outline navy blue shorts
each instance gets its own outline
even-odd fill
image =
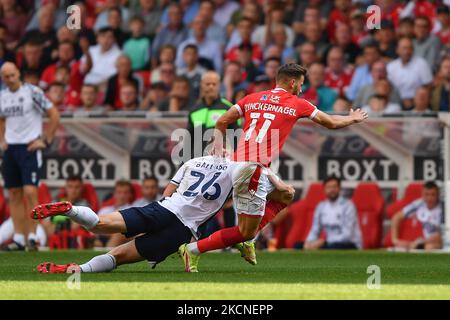
[[[3,153],[2,168],[2,172],[5,188],[16,188],[28,185],[38,185],[40,177],[42,164],[42,151],[39,150],[31,152],[27,150],[27,144],[16,144],[14,145],[8,145],[7,150]]]
[[[158,202],[153,202],[148,205],[143,207],[134,207],[118,211],[123,215],[127,230],[126,237],[130,237],[145,233],[135,239],[136,248],[140,255],[149,261],[157,263],[161,262],[170,255],[176,252],[181,244],[190,242],[192,235],[191,231],[170,211],[161,206]]]

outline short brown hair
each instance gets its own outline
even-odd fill
[[[294,63],[288,63],[290,64],[285,64],[280,67],[277,72],[276,81],[277,83],[281,82],[285,82],[290,80],[293,79],[299,79],[303,76],[304,77],[306,77],[307,73],[307,69],[298,64]]]

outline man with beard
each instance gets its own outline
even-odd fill
[[[308,236],[304,245],[304,250],[327,249],[356,249],[362,247],[362,243],[355,205],[349,200],[341,196],[341,191],[340,180],[335,177],[328,177],[324,182],[324,192],[327,199],[319,203],[315,210],[312,228]],[[320,236],[323,230],[327,234],[324,240]]]

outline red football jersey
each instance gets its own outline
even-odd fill
[[[318,110],[313,104],[292,94],[281,88],[274,88],[276,89],[259,92],[246,96],[234,106],[240,112],[241,116],[245,118],[244,131],[240,138],[237,149],[234,155],[234,161],[251,161],[258,162],[268,167],[274,157],[278,156],[285,142],[297,120],[308,116],[311,120],[317,114]]]

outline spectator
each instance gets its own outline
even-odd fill
[[[122,103],[120,95],[121,87],[126,83],[130,82],[134,85],[138,92],[140,88],[140,79],[132,73],[131,61],[129,57],[124,55],[122,55],[117,58],[115,65],[117,70],[117,73],[108,79],[106,93],[104,103],[109,108],[113,107],[117,110],[122,108]]]
[[[214,0],[216,7],[214,15],[214,22],[223,28],[225,28],[229,22],[232,15],[236,10],[240,9],[239,5],[236,2],[228,0]]]
[[[422,198],[414,201],[405,207],[399,212],[394,215],[392,219],[391,228],[392,242],[395,247],[407,249],[422,249],[429,250],[442,248],[443,243],[441,235],[441,224],[443,220],[442,207],[439,200],[439,187],[433,182],[426,182],[423,187]],[[424,238],[419,238],[414,241],[407,241],[399,238],[400,228],[401,222],[406,218],[414,217],[420,222],[423,228]]]
[[[75,59],[75,48],[73,42],[67,41],[60,42],[58,46],[58,58],[57,62],[48,66],[44,71],[42,75],[40,83],[40,87],[45,90],[51,82],[55,81],[56,71],[59,66],[66,66],[70,68],[70,89],[75,91],[80,92],[81,88],[85,75],[89,72],[92,67],[92,60],[88,50],[85,50],[85,63],[82,64],[81,61]]]
[[[230,49],[239,45],[243,42],[247,42],[256,45],[252,41],[251,37],[255,27],[260,21],[260,8],[258,4],[254,2],[245,2],[242,9],[233,14],[232,21],[228,28],[232,30],[229,40],[226,47],[226,51],[227,53]],[[240,28],[240,22],[244,20],[249,20],[251,28],[246,31]]]
[[[414,98],[414,106],[412,110],[410,110],[414,113],[419,114],[427,113],[431,112],[430,107],[430,90],[427,86],[422,86],[417,89]]]
[[[329,15],[333,5],[331,1],[319,0],[310,0],[308,1],[299,1],[295,12],[295,16],[293,24],[293,27],[296,33],[299,34],[303,33],[308,25],[314,22],[320,22],[320,29],[326,27]]]
[[[166,62],[168,63],[162,63],[159,68],[160,72],[160,77],[158,82],[161,82],[170,90],[176,77],[176,68],[174,64],[170,63]]]
[[[134,8],[129,15],[134,16],[139,16],[144,22],[144,35],[152,37],[157,33],[157,28],[159,27],[160,19],[162,12],[159,8],[156,0],[139,0],[139,6]]]
[[[233,101],[233,98],[238,91],[242,90],[246,90],[248,86],[248,82],[244,79],[241,66],[239,62],[228,62],[225,67],[223,82],[221,90],[221,94],[229,101]]]
[[[42,7],[39,8],[34,14],[28,24],[26,28],[27,32],[34,29],[38,29],[41,22],[43,12],[48,10],[53,12],[52,15],[51,24],[54,29],[58,29],[64,25],[65,25],[67,19],[67,15],[64,9],[60,8],[60,0],[51,0],[42,3]]]
[[[373,96],[376,92],[377,83],[383,80],[387,80],[387,74],[386,65],[384,61],[380,60],[372,64],[370,70],[373,83],[368,84],[360,89],[356,98],[354,101],[354,106],[363,106],[367,104],[371,96]],[[387,85],[389,88],[388,93],[385,92],[389,102],[397,104],[401,104],[401,99],[398,90],[394,87],[388,82]]]
[[[450,43],[450,9],[446,6],[444,5],[437,8],[437,18],[439,22],[440,26],[439,30],[436,34],[437,36],[440,40],[443,45],[446,45]]]
[[[79,110],[84,112],[88,112],[103,113],[105,108],[97,105],[97,100],[98,90],[97,86],[90,84],[84,84],[82,87],[80,96],[81,102],[81,107]]]
[[[313,63],[308,71],[309,75],[309,84],[305,86],[305,90],[303,92],[303,97],[318,107],[320,110],[328,112],[328,111],[332,111],[332,107],[338,95],[335,91],[328,87],[324,85],[325,69],[323,65],[319,63]]]
[[[119,8],[120,10],[120,15],[124,25],[127,25],[129,16],[129,11],[127,7],[122,5],[121,0],[106,0],[106,4],[103,8],[102,12],[98,15],[94,26],[94,30],[98,32],[99,31],[109,26],[109,22],[108,20],[111,8]]]
[[[438,60],[441,47],[441,43],[438,37],[432,34],[431,33],[431,25],[430,21],[427,17],[421,16],[416,18],[414,22],[414,32],[415,36],[414,43],[414,54],[421,57],[425,59],[432,70],[434,69]]]
[[[363,50],[363,56],[364,64],[357,67],[354,72],[350,85],[346,93],[347,98],[352,101],[356,98],[358,91],[367,84],[371,84],[373,81],[370,71],[372,64],[378,60],[379,60],[380,56],[379,47],[375,44],[367,44]]]
[[[393,59],[397,58],[396,51],[396,43],[395,32],[394,27],[391,21],[387,20],[382,20],[380,25],[380,29],[375,30],[375,35],[374,37],[379,48],[380,53],[382,57],[385,57],[389,59]]]
[[[130,82],[127,82],[120,86],[120,93],[119,91],[121,104],[120,106],[115,106],[115,110],[128,111],[136,111],[139,107],[138,94],[137,89],[134,83]]]
[[[157,67],[152,69],[151,72],[151,83],[161,82],[161,69],[163,65],[169,64],[173,65],[175,63],[176,55],[176,49],[174,46],[170,45],[165,45],[160,49],[158,61],[158,65]]]
[[[369,98],[368,105],[362,106],[362,110],[366,112],[371,116],[377,116],[385,114],[400,113],[401,111],[401,107],[397,104],[389,103],[387,97],[384,95],[378,94],[376,94]]]
[[[65,109],[69,108],[73,108],[81,104],[80,97],[80,90],[75,90],[71,87],[70,83],[71,77],[71,70],[67,65],[62,65],[57,68],[55,76],[55,81],[64,84],[64,103]]]
[[[312,227],[305,242],[304,247],[305,250],[327,249],[362,249],[362,242],[356,209],[354,205],[350,200],[346,199],[340,195],[341,191],[341,184],[339,179],[335,177],[329,177],[324,182],[324,192],[327,199],[319,203],[315,210]],[[320,235],[323,230],[326,235],[325,239],[321,239]]]
[[[237,53],[237,58],[235,61],[239,62],[241,66],[243,66],[244,72],[245,70],[245,75],[244,75],[247,80],[247,81],[252,82],[256,76],[259,72],[257,67],[254,63],[252,59],[252,53],[253,49],[251,44],[242,43],[239,47]]]
[[[200,1],[196,0],[180,0],[179,3],[180,13],[181,13],[180,17],[182,22],[187,26],[191,24],[193,20],[197,15],[199,10]],[[161,25],[164,26],[170,24],[170,5],[164,11],[160,20]]]
[[[331,11],[328,22],[327,27],[328,38],[333,42],[336,38],[336,33],[339,27],[339,26],[346,25],[348,26],[350,23],[350,14],[352,9],[351,6],[352,5],[351,0],[334,0],[334,9]],[[348,35],[350,36],[350,31]]]
[[[288,63],[296,63],[295,50],[291,47],[286,46],[286,41],[287,37],[285,29],[283,25],[281,24],[277,24],[273,26],[272,31],[272,46],[276,47],[278,49],[281,54],[281,59],[283,64]]]
[[[50,3],[41,8],[37,13],[39,17],[39,24],[31,29],[28,30],[20,41],[19,46],[31,40],[36,41],[42,44],[43,48],[43,56],[47,59],[52,56],[52,51],[56,48],[57,42],[56,33],[54,28],[55,14],[55,7]]]
[[[160,192],[159,191],[159,182],[157,178],[153,177],[147,177],[143,179],[142,184],[142,192],[143,196],[141,198],[137,199],[133,202],[132,207],[142,207],[147,205],[162,198],[162,196]]]
[[[304,26],[304,34],[300,36],[298,42],[301,44],[308,42],[314,45],[316,49],[316,53],[319,58],[323,57],[329,47],[329,43],[323,40],[323,34],[320,22],[316,21],[312,21]]]
[[[333,112],[336,113],[348,114],[351,108],[351,104],[349,100],[344,96],[339,96],[335,101],[333,105]]]
[[[55,201],[66,201],[70,202],[73,206],[91,206],[86,199],[82,198],[83,185],[83,181],[81,177],[76,175],[70,175],[65,181],[64,192],[62,197],[58,197]],[[79,225],[71,221],[71,219],[66,216],[62,215],[58,216],[51,217],[52,225],[47,230],[47,234],[53,234],[61,230],[69,230],[79,228]]]
[[[208,40],[215,41],[219,44],[221,48],[224,47],[226,40],[226,34],[225,29],[214,21],[215,4],[213,0],[201,0],[198,14],[203,20],[205,23],[206,33],[206,37]]]
[[[161,82],[156,82],[158,83],[154,83],[148,91],[146,95],[141,104],[140,109],[144,110],[148,110],[154,112],[154,111],[158,111],[157,106],[168,97],[168,88],[165,84]]]
[[[201,81],[201,99],[192,107],[188,117],[188,124],[187,128],[190,135],[191,154],[187,155],[183,155],[185,159],[189,159],[192,157],[202,156],[206,146],[206,142],[202,139],[205,133],[208,129],[213,129],[218,118],[227,111],[232,105],[232,103],[220,96],[220,76],[217,72],[209,71],[203,75]],[[199,144],[194,143],[194,141],[199,141],[199,139],[204,142]],[[201,146],[201,150],[197,149]],[[237,128],[234,126],[230,128]]]
[[[276,76],[278,69],[281,65],[281,60],[278,58],[273,57],[265,60],[264,65],[264,70],[263,75],[267,77],[269,79],[270,83],[270,89],[275,88],[276,78]],[[252,93],[255,92],[254,89],[255,84],[253,83],[249,85],[248,89],[248,93]]]
[[[203,65],[211,69],[221,72],[223,60],[222,59],[221,49],[217,42],[210,40],[206,38],[206,24],[203,20],[201,16],[197,16],[194,20],[192,24],[192,28],[193,36],[181,43],[177,51],[176,65],[179,69],[184,66],[182,58],[183,48],[189,44],[194,44],[198,47],[199,51],[199,55]]]
[[[443,81],[434,88],[432,92],[431,107],[433,111],[450,111],[450,57],[447,57],[442,60],[439,70],[440,77],[441,76]]]
[[[105,206],[100,209],[98,213],[99,216],[126,209],[131,207],[131,203],[134,195],[134,191],[133,187],[131,183],[125,180],[121,180],[116,182],[114,189],[113,196],[113,205]],[[115,235],[100,236],[100,241],[108,247],[114,247],[125,242],[126,242],[126,238],[121,234],[113,234]]]
[[[65,87],[64,83],[54,81],[56,82],[53,82],[48,86],[47,93],[48,98],[53,105],[54,107],[58,109],[58,111],[65,111],[66,109],[66,105],[64,104],[65,94]]]
[[[165,111],[176,112],[189,110],[192,105],[192,101],[190,99],[190,84],[188,79],[184,77],[176,77],[173,82],[173,85],[168,97],[162,101],[158,106],[158,111]]]
[[[402,104],[405,109],[410,109],[412,106],[412,102],[416,89],[421,86],[430,84],[433,79],[431,69],[425,60],[418,56],[414,56],[414,49],[412,40],[408,38],[402,38],[398,41],[397,52],[399,58],[389,63],[387,67],[388,74],[388,78],[393,85],[398,89],[402,100]]]
[[[153,42],[152,49],[152,57],[156,57],[159,53],[160,49],[163,45],[170,44],[176,48],[180,46],[180,44],[188,38],[188,31],[183,24],[181,7],[177,4],[171,4],[168,8],[168,12],[169,20],[168,24],[163,27],[157,34]],[[153,58],[152,66],[156,66],[156,60],[157,59]]]
[[[335,45],[339,47],[343,50],[346,63],[355,64],[357,58],[361,51],[358,45],[354,44],[351,37],[351,27],[346,24],[338,24],[335,33]]]
[[[4,39],[6,46],[9,50],[14,50],[18,44],[20,40],[25,33],[26,27],[28,23],[29,19],[27,15],[23,12],[19,5],[17,1],[8,0],[0,2],[0,23],[7,26],[7,32]]]
[[[187,45],[183,51],[183,60],[185,67],[177,70],[177,75],[186,77],[190,81],[191,92],[190,96],[193,101],[199,97],[200,83],[202,76],[207,70],[199,64],[198,50],[197,46],[193,45]]]
[[[237,60],[238,53],[239,47],[243,44],[251,46],[252,50],[252,60],[255,65],[259,65],[263,58],[263,53],[259,45],[251,42],[251,35],[254,28],[254,24],[252,20],[248,18],[244,17],[238,22],[237,30],[239,35],[239,39],[233,43],[231,38],[227,46],[225,58],[226,61],[233,61]]]
[[[350,84],[353,72],[351,68],[345,64],[344,55],[343,50],[339,47],[333,47],[328,51],[327,62],[327,67],[325,71],[325,77],[324,84],[329,87],[333,89],[340,95],[344,95],[344,93],[347,89]]]
[[[111,76],[115,75],[117,71],[116,66],[116,61],[121,54],[121,51],[116,42],[113,30],[110,28],[106,27],[99,30],[98,33],[97,40],[98,44],[89,48],[89,53],[92,60],[92,67],[86,76],[84,82],[86,83],[98,85],[107,81]],[[85,63],[87,57],[83,55],[82,62]]]
[[[359,47],[363,47],[365,43],[371,39],[367,30],[366,25],[366,16],[361,10],[357,9],[352,12],[350,16],[351,20],[350,19],[351,36],[352,42]]]
[[[113,30],[117,44],[118,44],[121,48],[127,36],[127,34],[123,31],[124,27],[123,26],[124,24],[122,19],[121,10],[119,7],[113,7],[109,9],[108,10],[108,23],[107,27],[111,28]]]
[[[253,92],[259,92],[268,90],[273,89],[274,86],[273,85],[270,79],[265,75],[258,75],[260,76],[256,76],[254,82],[254,87]]]
[[[313,63],[317,62],[319,61],[319,57],[318,57],[316,48],[312,43],[308,42],[306,42],[299,47],[299,51],[300,61],[301,65],[307,69],[309,69]]]
[[[414,38],[414,20],[408,17],[404,18],[402,18],[396,31],[397,36],[397,40],[404,37],[409,38]]]
[[[269,3],[267,7],[266,17],[265,24],[257,27],[252,36],[252,42],[257,44],[262,48],[266,47],[269,43],[272,36],[273,29],[272,29],[275,24],[283,24],[287,35],[286,40],[286,47],[292,47],[294,43],[295,38],[295,34],[291,27],[283,23],[285,15],[284,9],[285,3],[281,2],[274,1],[273,3]]]
[[[38,73],[30,70],[31,71],[25,71],[23,74],[23,78],[25,83],[27,83],[31,84],[35,86],[39,86],[40,76]]]
[[[129,27],[131,31],[131,38],[127,40],[124,44],[123,49],[124,54],[128,56],[131,60],[133,70],[139,70],[144,69],[149,67],[150,55],[150,50],[151,46],[150,41],[148,37],[144,36],[143,32],[145,25],[144,19],[140,16],[136,16],[131,18],[129,23]]]

